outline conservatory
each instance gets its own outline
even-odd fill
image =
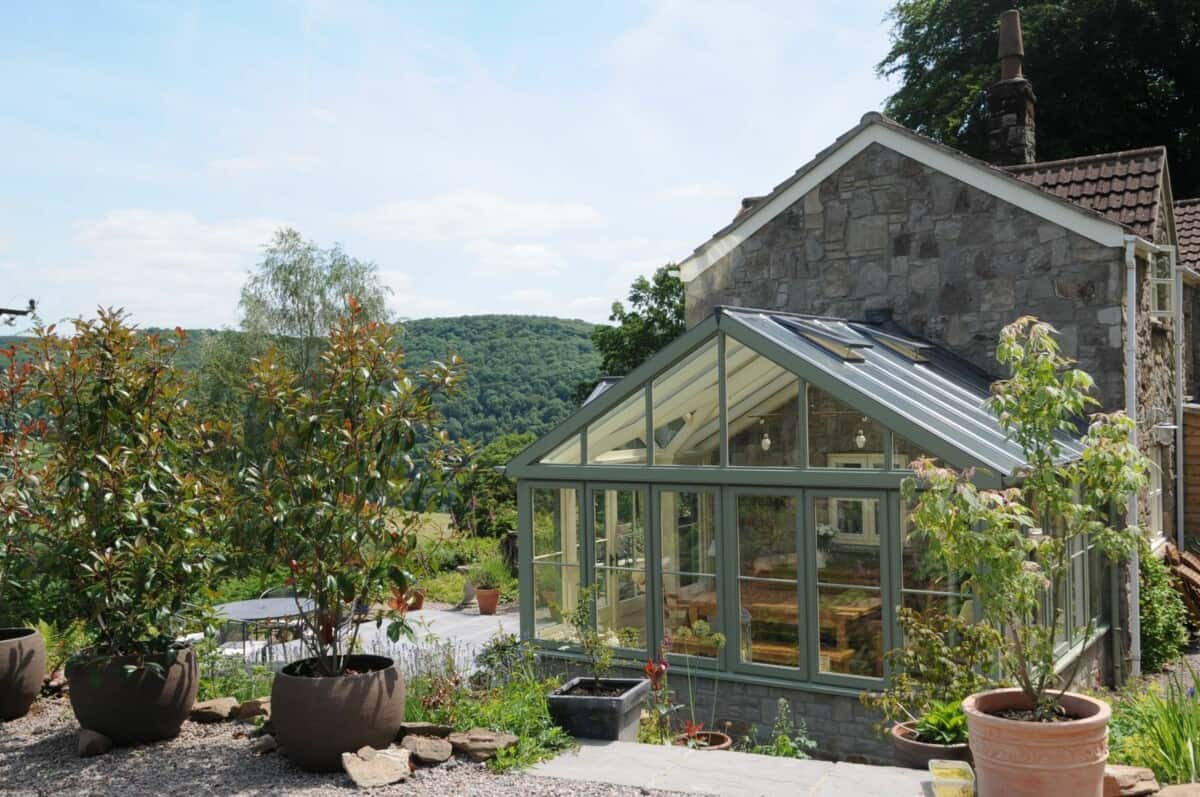
[[[1008,485],[1024,461],[1019,447],[1007,438],[985,406],[989,378],[945,351],[878,326],[845,320],[734,308],[721,308],[620,381],[601,383],[584,407],[509,463],[508,473],[517,479],[520,515],[522,637],[570,657],[572,632],[566,617],[578,604],[581,587],[598,584],[595,623],[621,657],[641,661],[660,649],[714,676],[822,688],[876,688],[885,673],[884,652],[898,644],[897,608],[936,608],[969,616],[974,607],[910,536],[900,488],[913,458],[928,456],[957,467],[975,466],[980,486]],[[1085,628],[1099,626],[1102,591],[1098,552],[1083,544],[1073,554],[1071,572],[1046,601],[1064,656],[1079,646]],[[1063,438],[1065,456],[1079,455],[1079,441]]]

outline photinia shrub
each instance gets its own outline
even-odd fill
[[[355,607],[383,601],[395,589],[403,593],[410,586],[409,559],[416,548],[420,511],[432,509],[461,468],[464,453],[447,435],[435,402],[440,395],[454,390],[463,376],[457,358],[410,372],[391,326],[367,319],[360,304],[351,298],[348,312],[332,328],[316,374],[305,384],[275,350],[254,361],[249,380],[252,418],[259,434],[259,444],[244,453],[245,505],[239,515],[253,526],[258,550],[273,551],[288,565],[305,631],[301,636],[312,659],[312,675],[339,676],[357,640],[358,625],[351,621]],[[388,616],[388,634],[393,640],[411,632],[403,616],[393,611]]]

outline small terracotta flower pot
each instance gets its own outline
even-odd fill
[[[424,589],[410,589],[408,595],[409,611],[418,611],[422,609],[426,593]]]
[[[732,745],[732,738],[725,733],[714,731],[700,731],[693,737],[689,737],[686,733],[677,735],[674,739],[674,746],[689,746],[689,738],[695,738],[693,749],[704,751],[716,751],[729,749]]]
[[[476,588],[476,596],[480,615],[495,615],[499,601],[500,594],[500,590],[496,589],[488,589]]]
[[[922,770],[927,770],[929,761],[935,759],[969,761],[971,757],[968,744],[945,745],[921,742],[917,740],[917,734],[911,722],[893,724],[891,731],[894,760],[897,766]]]
[[[994,714],[1010,709],[1029,710],[1032,705],[1020,689],[1001,689],[971,695],[962,703],[968,724],[969,743],[977,777],[978,797],[1040,797],[1044,795],[1071,795],[1075,797],[1102,797],[1105,767],[1108,755],[1107,727],[1111,714],[1111,707],[1105,702],[1075,693],[1065,693],[1059,701],[1068,714],[1079,719],[1045,723],[1007,719]]]

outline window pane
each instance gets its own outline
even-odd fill
[[[810,467],[867,468],[883,468],[884,429],[878,422],[864,415],[820,388],[808,384],[807,396],[808,463]]]
[[[974,622],[974,611],[971,599],[953,595],[904,591],[902,595],[902,605],[921,614],[928,614],[933,613],[951,615],[956,615],[965,620]]]
[[[627,489],[603,489],[593,492],[594,532],[596,560],[596,580],[599,585],[597,600],[598,627],[611,646],[643,649],[646,643],[645,511],[643,491]]]
[[[654,461],[656,465],[718,465],[720,452],[718,344],[715,338],[689,355],[653,382]]]
[[[540,640],[568,642],[574,640],[574,632],[565,617],[578,606],[580,571],[579,567],[535,564],[533,568],[534,592],[534,636]]]
[[[880,586],[880,501],[874,498],[818,497],[814,501],[817,547],[817,580],[823,582],[850,585],[864,585],[876,587]]]
[[[1087,553],[1081,547],[1080,551],[1072,556],[1070,572],[1072,602],[1071,613],[1072,617],[1071,621],[1073,632],[1072,636],[1075,641],[1081,641],[1087,628],[1089,617],[1087,578]],[[1077,538],[1072,542],[1082,542],[1081,538]]]
[[[897,470],[909,470],[912,462],[919,458],[926,458],[937,459],[935,457],[899,435],[893,434],[893,468]]]
[[[1167,313],[1173,310],[1171,299],[1173,288],[1171,283],[1156,282],[1153,283],[1154,301],[1153,311],[1161,313]]]
[[[536,460],[541,464],[581,464],[581,439],[579,435],[574,435],[544,456]]]
[[[909,508],[902,503],[900,511],[901,516],[902,562],[902,588],[944,592],[957,592],[958,586],[949,576],[948,572],[940,560],[929,553],[926,539],[909,523]]]
[[[639,390],[603,417],[589,425],[587,430],[588,464],[646,464],[645,427],[645,391]]]
[[[670,648],[672,652],[714,657],[721,644],[716,582],[717,535],[716,528],[716,499],[714,494],[706,492],[661,491],[660,496],[660,540],[663,576],[663,626],[671,641]]]
[[[799,438],[799,381],[795,375],[731,338],[726,338],[726,391],[730,465],[740,466],[781,466],[796,467],[802,465]]]
[[[533,488],[533,557],[535,562],[544,563],[556,562],[577,565],[581,560],[581,553],[579,529],[579,511],[576,490],[572,488]]]
[[[820,644],[819,667],[821,672],[843,673],[871,677],[882,677],[882,603],[879,591],[848,588],[820,587],[818,592]]]
[[[799,630],[799,594],[795,582],[769,581],[754,579],[739,579],[740,618],[740,661],[798,668],[800,661]]]
[[[745,576],[761,578],[781,578],[795,580],[798,568],[796,550],[797,504],[795,497],[766,495],[760,496],[742,495],[737,497],[737,527],[740,568],[740,573]]]

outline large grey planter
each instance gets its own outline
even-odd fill
[[[569,732],[573,737],[582,738],[636,742],[642,706],[651,689],[649,679],[625,678],[605,678],[600,681],[601,685],[613,687],[626,687],[621,695],[610,697],[599,697],[571,693],[577,685],[592,680],[585,677],[578,677],[568,682],[548,697],[550,714],[557,724]]]

